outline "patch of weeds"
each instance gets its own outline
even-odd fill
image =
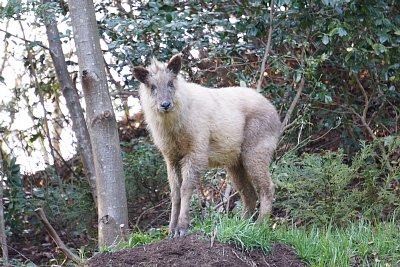
[[[165,238],[168,236],[166,229],[162,228],[155,229],[153,228],[146,232],[142,232],[140,231],[133,233],[132,234],[128,236],[126,241],[122,241],[115,245],[107,247],[103,247],[100,249],[100,253],[113,252],[125,249],[133,248],[141,245],[145,245],[150,244]]]
[[[364,219],[372,221],[377,220],[386,220],[394,215],[400,218],[395,211],[400,207],[400,189],[399,185],[400,177],[400,166],[398,156],[400,148],[400,137],[380,140],[367,144],[363,143],[362,148],[351,160],[340,150],[336,152],[327,151],[320,154],[304,154],[299,157],[291,153],[287,154],[276,164],[272,166],[274,180],[277,186],[276,195],[276,200],[274,204],[275,212],[281,219],[294,221],[298,224],[314,224],[323,225],[332,224],[346,226],[349,222]]]

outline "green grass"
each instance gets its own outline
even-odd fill
[[[248,220],[241,220],[236,217],[230,218],[223,216],[216,216],[216,218],[211,219],[195,226],[194,230],[201,230],[210,236],[214,235],[216,239],[221,242],[231,243],[243,249],[248,249],[259,248],[265,251],[269,251],[272,243],[277,242],[284,243],[293,246],[298,252],[299,257],[313,266],[351,266],[359,264],[355,266],[400,266],[400,230],[398,225],[393,222],[379,223],[373,224],[363,221],[350,223],[348,227],[342,229],[337,227],[330,226],[322,227],[296,227],[292,225],[281,225],[274,227],[270,224],[258,225]]]
[[[281,227],[276,230],[276,239],[282,242],[293,245],[298,251],[300,257],[305,259],[313,266],[350,266],[355,263],[359,263],[363,266],[398,266],[400,263],[400,240],[399,227],[392,222],[388,223],[380,223],[376,225],[360,221],[352,224],[344,229],[328,227],[324,229],[320,229],[313,227],[309,229],[290,227]]]
[[[113,252],[125,249],[133,248],[138,246],[150,244],[158,241],[162,239],[167,238],[167,228],[163,228],[161,229],[152,229],[147,232],[141,232],[141,231],[133,233],[132,234],[128,236],[127,241],[122,241],[115,245],[106,247],[101,247],[100,249],[100,253],[111,252]]]

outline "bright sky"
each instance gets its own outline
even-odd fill
[[[29,115],[27,106],[25,100],[19,100],[18,106],[14,121],[10,126],[11,119],[9,113],[0,109],[0,127],[5,127],[14,133],[6,141],[7,145],[3,144],[2,149],[11,154],[17,158],[17,163],[20,164],[23,172],[32,172],[45,168],[45,157],[38,140],[33,142],[34,149],[29,153],[23,148],[25,144],[18,136],[18,132],[25,131],[33,127],[33,122]],[[21,90],[27,90],[29,98],[30,104],[40,101],[35,94],[33,88],[29,88],[30,80],[29,70],[24,65],[23,58],[26,54],[24,42],[20,39],[15,37],[11,37],[7,39],[8,43],[6,64],[2,74],[4,78],[4,84],[0,82],[0,104],[7,104],[12,100],[13,92],[13,88],[21,88]],[[21,21],[26,40],[38,40],[42,41],[44,45],[48,46],[44,27],[38,28],[35,24],[35,18],[31,15],[26,17],[26,21]],[[64,129],[61,135],[61,151],[63,158],[67,160],[75,153],[76,145],[76,140],[70,126],[64,123]],[[23,38],[23,33],[18,21],[10,21],[8,27],[7,31],[19,37]],[[3,65],[5,44],[4,39],[5,33],[0,31],[0,66]],[[129,97],[128,102],[129,106],[132,107],[131,114],[133,114],[140,109],[137,98]],[[64,54],[69,54],[74,48],[73,42],[63,43]],[[33,112],[36,117],[43,117],[43,109],[40,104],[33,108]],[[54,112],[54,107],[50,100],[45,103],[47,111]],[[68,114],[63,97],[61,97],[61,109],[64,115]],[[6,31],[6,23],[0,20],[0,29]],[[60,32],[67,27],[64,22],[59,24]],[[117,120],[122,117],[124,113],[116,111]],[[114,101],[115,106],[120,104],[120,100],[118,99]],[[46,139],[45,144],[47,151],[50,150]],[[0,1],[0,5],[4,6],[6,2]],[[101,44],[103,49],[107,48],[105,44]],[[51,156],[47,155],[50,159],[51,164],[52,162]],[[77,61],[76,57],[70,59]],[[84,105],[83,98],[80,103]],[[51,129],[52,132],[52,125],[49,125]],[[106,60],[109,60],[106,54]],[[115,75],[115,79],[119,78]]]

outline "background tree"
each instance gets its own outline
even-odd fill
[[[3,195],[4,190],[3,185],[4,184],[3,180],[4,176],[3,167],[3,162],[2,151],[0,148],[0,239],[2,254],[2,258],[4,259],[6,267],[8,264],[8,251],[6,233],[5,229],[4,210],[4,204],[3,199],[4,193]],[[1,141],[0,144],[1,146]]]
[[[47,13],[45,18],[46,32],[49,44],[49,50],[63,95],[66,100],[66,103],[73,122],[73,129],[78,140],[79,151],[89,184],[94,201],[97,204],[96,180],[93,155],[89,134],[81,105],[80,106],[79,97],[75,85],[70,76],[68,70],[60,39],[60,34],[57,27],[55,14],[50,12],[55,10],[56,2],[49,0],[44,0],[43,3],[47,3],[47,8],[44,9],[48,12]],[[60,110],[59,105],[54,111]],[[53,102],[58,104],[58,101]],[[60,138],[59,134],[57,137]]]
[[[87,110],[87,123],[93,150],[97,181],[98,211],[98,219],[99,245],[110,245],[117,241],[121,238],[120,231],[120,225],[128,226],[127,206],[125,184],[119,140],[118,131],[114,112],[109,95],[105,71],[100,45],[98,30],[95,17],[95,11],[92,1],[70,0],[69,5],[70,10],[75,42],[77,51],[80,73]]]

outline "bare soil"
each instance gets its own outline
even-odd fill
[[[204,237],[197,235],[187,235],[189,236],[172,239],[165,239],[155,243],[117,252],[100,254],[91,258],[85,266],[93,267],[102,266],[125,267],[141,266],[152,267],[161,266],[165,267],[170,266],[180,266],[185,267],[196,266],[219,267],[259,266],[278,267],[302,267],[308,265],[299,259],[294,249],[288,246],[281,244],[275,244],[269,254],[264,254],[261,250],[256,250],[249,252],[245,252],[230,245],[217,242],[212,242]]]

